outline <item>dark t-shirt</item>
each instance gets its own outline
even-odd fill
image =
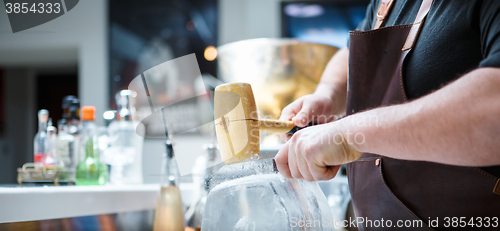
[[[409,100],[418,98],[440,88],[451,81],[455,80],[464,74],[478,67],[500,67],[500,0],[464,0],[460,1],[454,0],[435,0],[431,8],[415,45],[406,59],[404,69],[404,86]],[[422,0],[414,0],[408,1],[396,0],[384,26],[391,26],[413,23],[421,4]],[[358,30],[371,30],[374,26],[374,17],[381,0],[372,0],[368,7],[365,20],[358,26]]]
[[[425,21],[416,43],[407,57],[403,71],[404,86],[409,100],[421,97],[438,89],[468,72],[479,67],[500,67],[500,0],[435,0]],[[391,26],[413,23],[421,4],[422,0],[414,0],[408,1],[396,0],[384,26]],[[364,20],[359,25],[357,30],[363,31],[372,29],[375,23],[374,16],[380,4],[380,0],[371,0]],[[482,169],[500,178],[500,166],[495,166]]]

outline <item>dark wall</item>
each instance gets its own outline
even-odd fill
[[[37,111],[41,109],[45,109],[49,110],[49,115],[52,119],[54,127],[57,125],[57,121],[61,119],[63,111],[61,107],[63,97],[69,95],[78,96],[78,77],[76,73],[72,74],[43,74],[37,76]]]
[[[141,1],[133,0],[109,0],[110,56],[110,107],[115,109],[114,96],[117,92],[128,87],[131,80],[139,74],[163,62],[195,52],[201,73],[208,73],[216,77],[216,61],[209,61],[204,58],[205,47],[217,45],[217,0],[145,0]],[[156,54],[150,49],[153,43],[162,44]],[[147,63],[141,57],[158,55]]]
[[[39,70],[33,67],[19,67],[11,68],[9,67],[2,70],[3,81],[0,93],[3,98],[0,108],[3,112],[3,133],[0,137],[0,184],[10,183],[9,184],[17,183],[17,168],[22,167],[23,163],[33,162],[33,140],[38,128],[37,114],[38,110],[43,108],[48,109],[51,117],[55,123],[62,115],[61,106],[62,97],[69,94],[78,95],[77,71],[76,68],[56,68]]]

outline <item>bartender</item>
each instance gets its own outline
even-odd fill
[[[385,230],[390,227],[380,228],[380,224],[407,229],[430,229],[499,230],[500,224],[500,1],[490,0],[453,1],[429,0],[410,1],[392,0],[371,0],[365,18],[356,31],[350,32],[349,49],[341,49],[330,61],[315,92],[300,98],[282,110],[281,120],[290,120],[302,128],[311,122],[324,124],[308,127],[294,134],[279,151],[275,158],[279,171],[284,177],[314,181],[328,180],[334,177],[341,165],[346,164],[352,200],[357,218],[379,222],[379,229]],[[375,223],[359,224],[361,229],[372,230]],[[408,221],[422,221],[423,227],[408,225]],[[336,120],[339,114],[347,117]]]

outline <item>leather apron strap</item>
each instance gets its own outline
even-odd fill
[[[433,0],[423,0],[423,1],[408,35],[407,39],[402,49],[404,51],[411,49],[415,43],[424,21],[432,5]],[[377,20],[373,29],[378,29],[384,25],[391,10],[394,2],[394,0],[382,0],[377,11]]]
[[[378,29],[379,28],[385,24],[386,18],[392,8],[394,0],[382,0],[377,12],[377,20],[375,24],[374,29]]]
[[[428,14],[433,2],[433,0],[423,0],[423,1],[419,10],[416,18],[412,27],[411,28],[406,41],[404,45],[402,50],[405,51],[411,49],[415,43],[422,26],[425,19]]]

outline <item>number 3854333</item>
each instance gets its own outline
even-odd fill
[[[6,5],[5,3],[6,9],[6,13],[10,14],[15,13],[15,14],[22,13],[26,14],[29,13],[36,13],[40,14],[45,13],[49,13],[47,14],[53,13],[57,14],[61,12],[61,4],[59,3],[7,3]]]

